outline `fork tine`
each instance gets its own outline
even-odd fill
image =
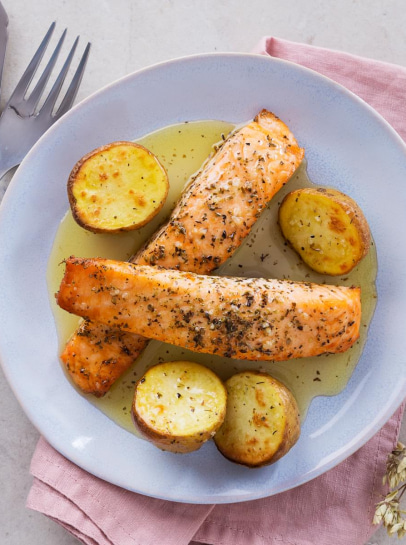
[[[41,61],[55,27],[57,23],[53,22],[49,28],[39,47],[3,110],[0,117],[0,142],[1,146],[0,163],[0,178],[13,167],[17,166],[35,143],[53,123],[69,109],[74,100],[83,76],[90,48],[90,42],[86,47],[72,80],[67,86],[68,90],[62,98],[59,107],[55,105],[68,72],[79,41],[79,36],[75,41],[58,74],[42,107],[37,110],[37,103],[44,89],[47,85],[51,70],[55,69],[56,58],[60,52],[66,31],[62,35],[55,49],[51,54],[44,71],[39,77],[33,91],[28,93],[28,89]],[[57,115],[53,114],[55,109]]]
[[[62,86],[65,79],[71,63],[79,40],[79,35],[73,44],[73,45],[58,76],[53,85],[41,109],[41,113],[47,113],[51,114],[54,107]]]
[[[56,118],[58,118],[68,111],[72,105],[76,97],[84,72],[89,54],[91,45],[92,44],[88,43],[83,54],[79,64],[77,68],[73,78],[63,99],[55,115]]]
[[[53,67],[54,67],[58,57],[68,29],[65,29],[51,57],[48,62],[48,63],[36,85],[29,97],[26,101],[26,106],[27,110],[32,112],[37,105],[45,89],[46,84],[51,74]]]
[[[33,57],[11,96],[8,103],[12,103],[14,101],[19,101],[23,99],[26,92],[37,70],[41,60],[47,47],[48,43],[53,32],[55,27],[56,22],[53,22],[49,28],[39,47]]]

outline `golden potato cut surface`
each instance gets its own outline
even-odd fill
[[[279,210],[279,224],[283,235],[293,248],[300,256],[306,264],[318,273],[332,275],[341,275],[350,272],[368,252],[370,245],[371,237],[368,224],[360,208],[354,200],[337,190],[321,188],[306,188],[291,192],[283,200]]]
[[[112,233],[136,229],[144,225],[154,217],[162,207],[166,199],[169,187],[167,173],[154,154],[142,146],[131,142],[114,142],[91,152],[78,161],[71,173],[68,182],[68,196],[73,215],[79,225],[93,232],[108,232]]]
[[[257,467],[273,463],[286,454],[297,441],[300,434],[300,427],[298,407],[292,393],[281,383],[267,374],[255,371],[246,371],[234,375],[226,381],[227,395],[227,403],[226,418],[214,438],[215,443],[220,452],[231,461],[251,467]]]
[[[209,369],[199,364],[185,361],[178,361],[159,364],[150,368],[138,382],[136,386],[132,410],[135,425],[141,434],[159,448],[179,453],[190,452],[198,449],[206,441],[211,438],[223,422],[226,408],[226,390],[221,380]]]

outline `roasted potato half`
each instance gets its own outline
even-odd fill
[[[119,141],[97,148],[79,160],[72,170],[68,180],[68,196],[73,216],[77,223],[87,230],[97,233],[114,233],[140,228],[153,218],[163,206],[167,196],[169,185],[167,173],[155,155],[144,147],[133,142]]]
[[[159,364],[150,368],[138,382],[136,386],[132,409],[133,419],[136,427],[142,436],[160,449],[180,453],[190,452],[199,449],[204,442],[211,439],[224,420],[225,415],[227,394],[224,384],[211,370],[199,364],[187,361],[176,361]]]
[[[279,208],[279,223],[283,236],[307,265],[318,273],[336,276],[346,274],[352,270],[369,251],[371,239],[370,229],[362,211],[356,202],[348,196],[335,189],[317,188],[306,188],[293,191],[286,195]]]
[[[227,408],[224,422],[214,437],[214,441],[218,449],[225,457],[234,462],[251,467],[257,467],[272,464],[286,454],[298,440],[300,433],[299,411],[295,400],[291,392],[280,382],[265,373],[254,371],[245,371],[234,375],[226,381],[227,397]]]

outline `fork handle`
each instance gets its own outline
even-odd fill
[[[0,179],[10,170],[20,164],[24,156],[21,139],[14,138],[17,137],[15,119],[17,120],[17,128],[22,135],[24,127],[20,125],[21,119],[15,116],[14,112],[12,112],[12,116],[9,115],[10,111],[9,109],[5,109],[2,114],[0,120]]]

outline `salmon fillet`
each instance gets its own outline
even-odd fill
[[[154,265],[202,274],[210,273],[230,257],[241,244],[262,212],[275,194],[289,179],[302,161],[304,154],[287,126],[272,113],[263,109],[253,121],[232,134],[222,145],[186,187],[169,220],[131,261],[141,265]],[[147,339],[97,323],[85,321],[72,336],[66,345],[61,357],[74,383],[83,391],[98,396],[104,395],[115,381],[135,360],[146,345]]]
[[[66,270],[57,297],[57,304],[67,311],[89,319],[116,326],[151,339],[155,339],[195,351],[248,360],[283,360],[345,351],[358,339],[361,315],[360,288],[334,286],[278,280],[205,276],[187,272],[140,265],[98,258],[88,259],[71,257],[66,262]]]

